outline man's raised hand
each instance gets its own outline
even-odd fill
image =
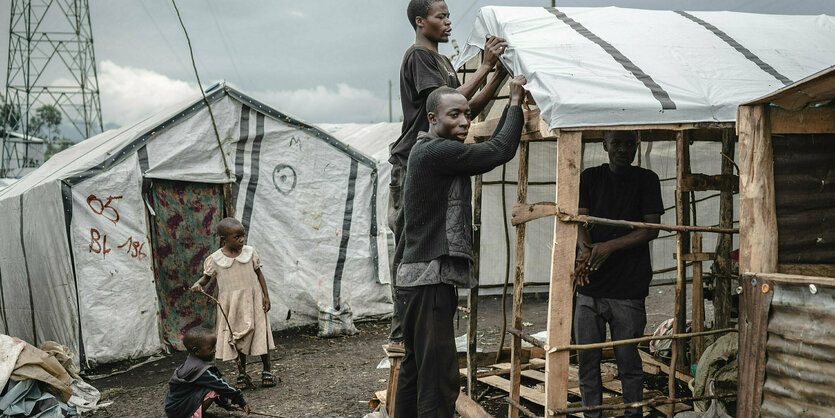
[[[521,75],[518,75],[512,78],[509,84],[510,96],[510,105],[519,105],[524,97],[525,93],[524,86],[527,81],[525,77]]]
[[[485,43],[484,51],[483,64],[493,68],[498,60],[498,58],[505,50],[508,44],[505,39],[494,36],[490,36]]]

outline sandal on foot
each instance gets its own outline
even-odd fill
[[[276,378],[273,373],[265,370],[263,371],[262,372],[262,381],[261,383],[262,387],[272,387],[276,386]]]
[[[238,375],[236,381],[235,388],[240,390],[244,390],[252,388],[254,386],[252,380],[246,373],[242,373]]]

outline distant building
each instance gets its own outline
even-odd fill
[[[5,141],[2,147],[2,163],[0,163],[0,178],[19,178],[40,166],[44,161],[44,159],[47,143],[44,139],[32,136],[26,138],[24,134],[17,132],[9,132],[7,138],[4,132],[0,129],[0,141]]]

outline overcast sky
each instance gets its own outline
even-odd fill
[[[379,122],[388,120],[388,81],[393,82],[394,120],[399,122],[398,75],[402,53],[414,40],[414,33],[406,17],[407,0],[202,0],[177,0],[193,45],[198,69],[205,88],[214,82],[222,80],[273,106],[312,122]],[[197,90],[190,62],[186,42],[170,0],[89,0],[104,122],[111,127],[131,123]],[[682,10],[724,10],[786,14],[835,14],[835,0],[692,0],[557,1],[557,7],[582,6],[606,6]],[[488,5],[549,6],[552,1],[450,0],[448,4],[453,22],[453,37],[463,47],[479,7]],[[0,9],[3,33],[8,33],[9,8],[6,2]],[[441,46],[441,53],[450,55],[454,52],[450,43]],[[0,36],[3,50],[7,48],[8,37]],[[7,54],[0,54],[5,69]]]

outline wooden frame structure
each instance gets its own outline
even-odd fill
[[[740,358],[738,416],[758,416],[768,407],[797,411],[797,407],[814,415],[835,406],[835,397],[810,396],[802,390],[794,390],[794,399],[764,395],[767,375],[773,373],[783,379],[783,384],[795,382],[795,388],[815,385],[798,376],[783,378],[776,366],[767,368],[771,363],[770,355],[775,355],[775,362],[785,355],[785,350],[773,350],[774,341],[792,341],[813,346],[823,344],[830,353],[835,348],[835,344],[826,344],[829,339],[802,335],[784,338],[772,326],[772,320],[782,314],[781,308],[771,305],[778,289],[789,291],[808,286],[808,292],[815,296],[818,288],[835,288],[835,254],[830,250],[811,264],[792,264],[782,261],[785,248],[780,230],[786,235],[798,235],[797,227],[781,219],[779,201],[786,201],[781,199],[776,188],[774,139],[781,135],[814,134],[831,134],[823,139],[825,149],[833,150],[835,126],[835,66],[819,73],[739,107],[737,130],[740,140],[740,246],[740,270],[742,274],[740,308]],[[814,367],[815,356],[803,350],[793,353],[792,367],[803,369],[807,367],[835,379],[825,367]],[[833,187],[822,180],[816,197],[819,203],[822,195],[824,203],[821,209],[835,214],[835,204],[824,196]],[[832,160],[817,160],[807,150],[804,165],[823,163],[823,170],[832,170]],[[810,299],[810,303],[790,307],[793,312],[818,311],[811,305],[828,303]],[[826,317],[815,314],[813,321],[820,329],[827,328]],[[822,236],[832,229],[831,225],[820,224],[815,232]],[[816,250],[814,243],[805,245],[807,250]],[[803,156],[804,150],[796,150],[796,155]],[[784,188],[782,194],[793,192]]]
[[[734,162],[728,158],[722,163],[722,175],[691,174],[689,151],[690,140],[722,141],[723,154],[732,156],[734,147],[733,123],[693,123],[650,125],[632,125],[548,130],[537,109],[525,111],[525,124],[519,150],[519,167],[516,205],[513,210],[512,223],[516,228],[516,247],[513,274],[513,314],[511,328],[507,331],[512,335],[510,376],[509,417],[518,417],[522,365],[520,360],[523,340],[539,345],[546,350],[545,373],[545,408],[548,415],[567,406],[569,359],[569,350],[560,348],[568,346],[571,340],[573,290],[569,275],[573,272],[578,223],[605,223],[624,227],[660,229],[677,232],[677,266],[673,362],[678,370],[689,371],[689,365],[683,362],[684,341],[678,337],[684,336],[686,296],[685,285],[686,267],[693,262],[694,277],[693,330],[696,335],[692,342],[696,353],[701,353],[704,348],[701,342],[704,320],[703,296],[701,292],[701,262],[716,258],[726,275],[718,284],[716,304],[717,328],[726,328],[730,322],[730,272],[733,225],[733,194],[737,188],[737,177],[733,175]],[[579,183],[583,141],[599,141],[604,130],[635,130],[640,132],[643,141],[676,140],[677,181],[676,206],[676,225],[647,224],[639,222],[615,221],[578,215]],[[547,216],[556,216],[552,252],[546,344],[541,344],[522,332],[522,298],[525,280],[525,246],[526,222]],[[527,200],[530,144],[535,141],[555,141],[557,145],[557,164],[556,201],[530,204]],[[690,191],[720,190],[720,227],[689,225]],[[701,236],[702,232],[721,233],[717,254],[701,253]],[[498,120],[489,120],[472,125],[471,134],[475,141],[490,135]],[[471,297],[468,301],[470,305],[469,347],[475,347],[476,314],[472,314],[476,300]],[[669,398],[675,398],[675,373],[670,373]],[[475,367],[468,367],[468,388],[474,388]],[[475,199],[475,213],[481,214],[480,199]],[[477,178],[474,195],[480,197],[480,183]],[[694,251],[690,251],[691,231]]]

